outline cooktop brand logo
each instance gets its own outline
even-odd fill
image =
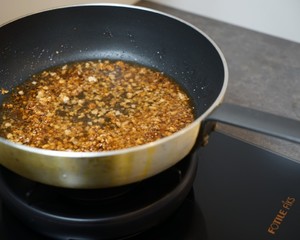
[[[277,213],[277,214],[270,225],[269,224],[268,230],[267,230],[269,234],[275,235],[277,231],[280,227],[283,222],[287,216],[289,211],[290,211],[296,200],[296,198],[291,197],[287,197],[287,199],[283,201],[282,202],[282,207]]]

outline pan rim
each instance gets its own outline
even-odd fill
[[[224,79],[223,84],[218,96],[207,110],[198,117],[190,124],[184,128],[176,132],[171,135],[146,144],[131,147],[127,148],[108,151],[90,152],[61,151],[55,150],[51,150],[39,148],[17,143],[10,141],[0,136],[0,143],[12,148],[43,155],[48,156],[60,157],[79,158],[84,158],[107,157],[125,154],[135,152],[142,151],[146,149],[152,148],[170,141],[175,138],[180,137],[183,133],[192,129],[198,125],[219,106],[222,102],[228,86],[229,72],[227,62],[223,53],[219,47],[214,40],[203,31],[197,27],[190,23],[180,18],[170,14],[157,10],[144,7],[125,4],[111,3],[88,3],[84,4],[67,5],[53,8],[49,8],[24,15],[19,17],[0,25],[0,28],[13,22],[37,14],[61,9],[83,7],[120,7],[139,10],[150,12],[157,14],[162,15],[180,22],[193,29],[207,39],[213,46],[219,55],[223,65],[224,71]]]

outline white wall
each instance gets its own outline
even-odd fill
[[[272,35],[283,38],[300,43],[300,0],[236,0],[160,0],[149,0],[151,1],[166,5],[180,9],[226,22]]]
[[[139,0],[0,0],[0,25],[9,21],[28,14],[37,12],[42,10],[61,6],[78,4],[85,3],[110,3],[131,4],[135,3]]]

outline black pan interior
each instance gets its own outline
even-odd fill
[[[69,62],[91,59],[106,59],[131,61],[136,63],[155,68],[171,76],[187,90],[196,107],[196,116],[200,115],[217,99],[224,82],[224,65],[217,50],[206,37],[192,27],[176,19],[155,12],[142,9],[120,6],[97,6],[81,6],[58,9],[32,15],[15,21],[0,27],[0,88],[10,89],[24,81],[31,75],[47,68]]]

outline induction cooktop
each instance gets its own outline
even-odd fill
[[[300,166],[298,162],[218,132],[213,132],[210,137],[209,142],[206,146],[197,150],[198,166],[196,177],[192,189],[180,207],[163,223],[145,232],[130,236],[125,239],[146,240],[180,239],[185,240],[220,240],[224,239],[239,240],[267,239],[274,240],[300,240],[300,189],[298,185],[300,181]],[[36,240],[48,239],[25,226],[2,201],[0,211],[0,240],[27,239]],[[92,239],[98,239],[95,235]]]

